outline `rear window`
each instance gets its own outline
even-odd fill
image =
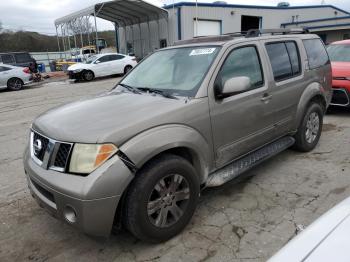
[[[270,43],[266,44],[266,48],[271,64],[275,80],[280,81],[299,75],[301,71],[301,67],[299,55],[296,43],[294,42],[279,42],[277,43]]]
[[[324,45],[320,39],[310,39],[306,40],[303,40],[307,55],[308,56],[309,66],[310,69],[314,69],[318,68],[327,64],[329,64],[329,58],[326,50]]]
[[[16,62],[19,63],[24,63],[31,62],[32,58],[31,57],[28,53],[17,53],[19,54],[14,54],[15,56]]]
[[[13,64],[15,63],[14,58],[12,55],[8,54],[3,54],[2,56],[1,54],[1,59],[2,63],[7,64]]]

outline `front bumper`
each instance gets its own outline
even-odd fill
[[[57,172],[52,170],[46,170],[36,164],[31,158],[27,148],[24,157],[24,167],[30,191],[41,207],[45,208],[50,214],[59,219],[64,221],[83,232],[89,235],[106,237],[110,234],[113,224],[117,207],[122,194],[134,176],[131,172],[117,156],[112,158],[92,173],[85,177]],[[75,214],[72,218],[72,213]]]
[[[333,96],[331,101],[331,105],[335,106],[350,107],[350,92],[345,88],[333,88]]]
[[[79,80],[83,79],[82,72],[83,71],[76,73],[75,73],[72,71],[68,71],[69,80],[70,79],[74,79]]]

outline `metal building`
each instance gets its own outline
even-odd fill
[[[221,1],[210,3],[181,2],[161,7],[158,7],[141,0],[115,0],[97,4],[56,20],[55,24],[59,38],[63,44],[66,37],[70,37],[69,30],[65,30],[71,22],[86,16],[98,17],[114,22],[116,30],[117,48],[120,53],[133,53],[137,56],[142,57],[155,50],[172,44],[176,41],[204,35],[217,35],[260,28],[266,29],[271,28],[277,28],[304,27],[317,34],[327,43],[339,40],[350,38],[350,13],[346,11],[331,5],[297,6],[280,5],[276,7],[272,6],[231,5]],[[94,38],[98,38],[97,26],[95,26]]]

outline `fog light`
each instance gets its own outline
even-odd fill
[[[66,220],[70,223],[75,223],[77,219],[77,216],[75,210],[70,206],[66,206],[64,210],[64,216]]]

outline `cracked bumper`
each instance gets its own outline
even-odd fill
[[[133,177],[133,175],[120,159],[116,156],[112,158],[99,168],[89,175],[85,177],[62,173],[50,170],[46,170],[37,165],[30,157],[26,150],[24,157],[24,167],[30,191],[32,195],[37,201],[39,205],[47,210],[50,214],[59,219],[64,221],[83,232],[89,235],[106,237],[110,234],[113,224],[117,207],[122,194]],[[70,219],[73,210],[75,214],[74,219]]]

